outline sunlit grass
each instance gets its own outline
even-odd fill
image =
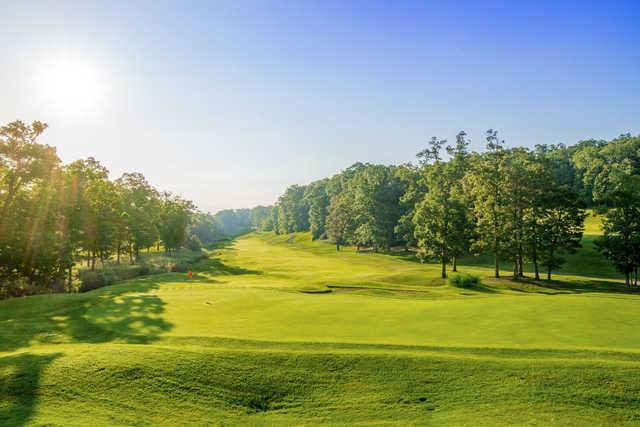
[[[241,424],[394,423],[509,424],[615,424],[640,422],[640,339],[639,294],[627,291],[619,282],[566,275],[553,282],[493,280],[490,269],[461,266],[461,271],[479,275],[481,284],[468,289],[451,286],[439,278],[439,267],[385,254],[357,253],[350,247],[337,252],[330,243],[312,242],[306,233],[283,237],[266,233],[249,235],[210,251],[213,258],[199,264],[191,281],[182,272],[154,276],[77,295],[44,295],[0,302],[0,424],[66,424],[133,425],[231,423]]]

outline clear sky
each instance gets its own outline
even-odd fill
[[[564,142],[569,145],[586,138],[611,138],[625,132],[640,133],[640,1],[436,1],[216,1],[38,2],[0,0],[0,122],[43,120],[51,125],[42,141],[55,146],[65,162],[89,156],[97,157],[116,177],[124,171],[140,171],[159,189],[173,191],[193,200],[201,209],[212,211],[273,203],[288,185],[332,175],[356,161],[395,164],[410,161],[432,135],[452,140],[459,130],[468,131],[475,149],[482,149],[484,130],[496,127],[509,146]]]

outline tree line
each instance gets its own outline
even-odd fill
[[[327,239],[335,244],[338,251],[342,245],[371,248],[375,251],[401,246],[414,251],[422,261],[440,262],[443,279],[449,269],[457,271],[457,260],[464,255],[492,254],[495,277],[500,277],[502,263],[507,262],[513,266],[513,278],[523,277],[526,263],[531,263],[536,280],[543,270],[550,281],[552,271],[561,267],[565,256],[580,247],[587,207],[604,214],[604,234],[596,242],[596,246],[625,277],[627,286],[637,285],[637,274],[640,263],[640,137],[625,134],[610,141],[586,140],[574,145],[537,145],[532,149],[522,147],[508,148],[494,129],[485,132],[485,150],[481,153],[470,151],[467,133],[459,132],[452,143],[433,136],[426,148],[417,154],[417,162],[394,166],[357,163],[336,175],[304,185],[289,186],[274,206],[261,209],[257,228],[282,234],[309,230],[313,239]]]
[[[113,258],[117,264],[124,258],[129,262],[136,262],[142,250],[161,245],[170,253],[189,243],[198,247],[197,237],[189,235],[189,228],[196,211],[193,203],[178,196],[156,190],[140,173],[126,173],[114,180],[110,180],[108,171],[97,159],[89,158],[62,165],[54,147],[38,143],[37,139],[47,128],[46,124],[37,121],[30,124],[16,121],[0,127],[0,297],[33,293],[45,289],[61,291],[70,286],[74,267],[84,259],[92,271],[98,263]]]

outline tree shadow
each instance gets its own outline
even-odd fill
[[[148,344],[160,339],[163,334],[171,330],[174,325],[165,319],[166,303],[157,292],[164,283],[174,283],[186,273],[168,273],[168,274],[149,276],[79,294],[63,294],[43,295],[0,301],[0,354],[40,344],[91,343],[105,343],[112,342],[136,344]],[[23,425],[30,422],[35,412],[37,401],[37,393],[43,371],[60,353],[44,355],[23,353],[0,356],[0,425]],[[193,283],[220,283],[212,277],[234,275],[261,274],[260,271],[230,265],[217,258],[211,258],[194,265]],[[226,241],[222,245],[226,251],[233,241]]]
[[[212,258],[207,260],[206,267],[206,271],[210,272],[210,276],[227,275],[245,275],[249,274],[256,275],[262,274],[261,271],[249,269],[237,266],[230,265],[225,263],[221,260],[217,258]]]
[[[207,249],[212,250],[236,250],[233,247],[234,244],[236,239],[234,238],[228,238],[226,239],[221,240],[208,244],[206,247]]]
[[[624,283],[610,280],[594,279],[580,279],[580,281],[564,281],[555,279],[549,280],[543,279],[537,280],[530,277],[522,277],[517,280],[509,278],[509,290],[527,293],[564,294],[603,293],[636,295],[640,294],[640,288],[627,288]],[[531,286],[533,289],[523,289],[516,286],[517,284]]]
[[[162,333],[170,330],[174,326],[162,318],[166,304],[155,292],[162,282],[170,281],[171,277],[154,276],[136,280],[135,282],[110,286],[82,294],[68,295],[43,295],[16,299],[0,302],[0,352],[8,352],[35,344],[49,344],[75,342],[100,343],[114,341],[130,343],[148,343],[158,339]]]
[[[500,293],[497,289],[487,286],[481,283],[473,285],[472,285],[462,288],[458,288],[462,291],[472,291],[480,293],[484,293],[491,294]]]
[[[41,355],[26,353],[0,357],[0,425],[22,426],[28,423],[34,415],[38,397],[37,392],[40,385],[42,373],[46,367],[59,357],[60,353]]]
[[[114,341],[129,343],[149,343],[159,339],[160,335],[169,330],[174,326],[162,318],[166,304],[154,291],[158,289],[161,283],[171,281],[166,277],[155,277],[140,280],[126,286],[115,286],[101,289],[99,298],[84,302],[83,313],[78,320],[68,323],[68,333],[77,341],[92,343],[100,343]]]

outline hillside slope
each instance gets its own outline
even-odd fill
[[[288,236],[252,234],[211,252],[212,258],[200,264],[192,281],[177,273],[152,277],[77,295],[36,296],[0,302],[0,425],[75,425],[93,423],[101,425],[218,424],[347,423],[459,424],[470,422],[486,424],[640,424],[640,319],[637,315],[640,295],[627,291],[619,282],[564,275],[559,282],[516,282],[490,279],[490,269],[463,268],[483,276],[484,285],[470,290],[451,287],[438,278],[439,268],[383,254],[358,254],[348,248],[338,253],[330,244],[311,242],[307,234]]]

